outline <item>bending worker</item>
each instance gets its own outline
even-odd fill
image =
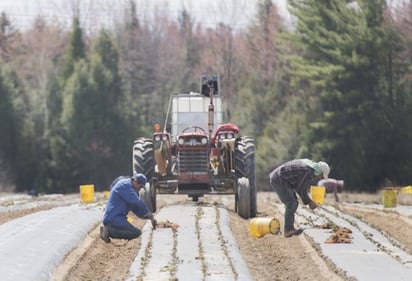
[[[143,174],[137,173],[132,178],[122,176],[117,178],[112,184],[110,194],[103,219],[103,224],[100,228],[100,238],[107,243],[110,243],[110,238],[131,240],[140,236],[142,231],[127,221],[127,216],[130,210],[142,219],[151,219],[152,227],[155,228],[157,223],[152,213],[138,195],[141,188],[145,188],[147,180]]]
[[[297,159],[285,163],[278,167],[270,173],[269,177],[271,186],[276,192],[281,202],[285,205],[284,224],[284,236],[288,238],[302,233],[304,229],[295,229],[294,225],[295,217],[295,213],[298,207],[298,203],[296,193],[299,195],[305,205],[309,205],[311,209],[317,208],[317,204],[312,200],[308,194],[308,190],[313,180],[322,178],[327,178],[330,171],[330,169],[327,163],[322,161],[316,163],[308,159]]]

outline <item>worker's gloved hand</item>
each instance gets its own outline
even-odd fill
[[[314,210],[315,209],[319,206],[317,205],[313,200],[309,202],[309,205],[310,209]]]
[[[157,223],[156,218],[155,220],[153,216],[151,219],[151,222],[153,229],[156,229]]]
[[[155,229],[157,225],[157,222],[155,218],[154,217],[153,213],[150,213],[144,216],[145,219],[150,219],[151,221],[151,222],[153,229]]]

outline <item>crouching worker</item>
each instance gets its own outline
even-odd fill
[[[142,219],[150,219],[153,228],[156,228],[157,222],[151,212],[138,195],[140,189],[145,187],[147,180],[143,174],[138,173],[132,177],[119,177],[112,183],[111,190],[103,220],[103,224],[100,228],[100,238],[107,243],[110,243],[110,238],[119,239],[125,239],[130,240],[139,237],[142,231],[127,221],[127,216],[130,210]]]
[[[297,159],[285,163],[278,167],[270,173],[269,177],[271,186],[275,191],[281,201],[285,206],[284,223],[284,236],[287,238],[303,233],[303,229],[295,229],[294,225],[295,217],[295,213],[298,207],[297,193],[305,205],[309,205],[311,209],[317,208],[317,204],[311,199],[308,193],[308,190],[313,180],[322,178],[327,178],[330,171],[328,164],[322,161],[316,163],[308,159]]]

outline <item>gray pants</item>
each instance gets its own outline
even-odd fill
[[[284,232],[286,232],[294,229],[295,213],[298,207],[298,203],[296,194],[294,190],[284,181],[277,175],[270,180],[270,184],[277,194],[282,203],[285,205],[284,224]]]
[[[140,232],[142,231],[129,223],[127,226],[114,226],[109,224],[105,226],[108,232],[108,236],[112,238],[119,239],[125,239],[129,240],[134,239],[140,236],[142,232]]]

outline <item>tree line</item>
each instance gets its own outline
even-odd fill
[[[80,184],[92,183],[100,190],[106,189],[117,175],[129,175],[132,169],[131,150],[134,139],[140,136],[150,136],[155,123],[163,124],[170,93],[199,91],[200,74],[219,74],[226,120],[239,126],[242,134],[251,136],[256,140],[257,150],[256,168],[259,190],[268,190],[267,175],[271,169],[288,160],[296,158],[308,158],[327,161],[332,169],[330,176],[345,180],[346,190],[372,191],[388,185],[409,185],[412,181],[412,128],[411,59],[412,7],[406,3],[399,10],[382,0],[292,0],[288,1],[293,21],[291,25],[284,22],[271,0],[259,0],[256,17],[241,31],[223,23],[211,28],[202,27],[184,8],[175,21],[157,14],[152,21],[145,21],[137,17],[138,8],[134,0],[130,0],[124,8],[124,16],[110,28],[103,28],[95,32],[83,29],[78,12],[73,15],[72,27],[68,30],[39,16],[30,28],[20,31],[4,12],[0,18],[0,190],[25,191],[32,188],[42,192],[77,192]]]

